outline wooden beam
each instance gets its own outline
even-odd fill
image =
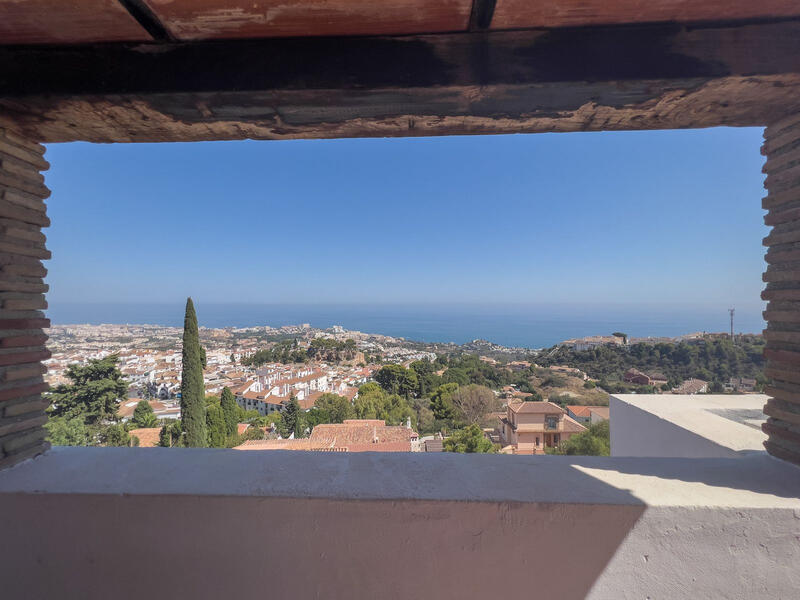
[[[41,141],[161,141],[257,138],[265,139],[620,129],[645,129],[764,124],[800,109],[800,21],[695,28],[670,25],[388,37],[291,39],[180,44],[101,45],[65,48],[0,47],[0,124],[6,122]]]

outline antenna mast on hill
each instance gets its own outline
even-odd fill
[[[734,329],[734,322],[735,308],[730,308],[728,311],[730,315],[730,334],[732,342],[735,344]]]

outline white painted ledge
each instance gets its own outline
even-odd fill
[[[68,597],[89,600],[160,598],[190,598],[197,600],[284,598],[290,599],[405,600],[428,597],[469,599],[502,597],[610,600],[705,598],[794,598],[800,583],[800,469],[763,454],[740,458],[686,459],[424,454],[359,454],[168,449],[56,448],[42,456],[0,473],[0,573],[3,600]]]
[[[800,508],[800,469],[763,453],[734,459],[720,458],[706,459],[488,455],[462,455],[446,453],[336,453],[273,451],[243,453],[234,450],[137,448],[86,448],[56,447],[42,456],[0,472],[0,494],[16,493],[232,496],[347,499],[601,504],[706,507]]]

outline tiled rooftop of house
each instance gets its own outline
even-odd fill
[[[341,424],[323,424],[315,426],[309,438],[299,439],[255,440],[247,441],[235,448],[241,450],[301,450],[361,452],[369,451],[390,452],[411,452],[411,441],[417,439],[417,433],[405,426],[387,426],[383,420],[346,420]]]

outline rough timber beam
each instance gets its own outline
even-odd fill
[[[670,25],[388,37],[291,39],[183,44],[107,45],[63,47],[0,47],[0,125],[12,123],[27,136],[45,142],[84,140],[100,142],[181,141],[254,138],[271,139],[676,128],[766,124],[800,109],[800,20],[769,23],[691,27]]]

